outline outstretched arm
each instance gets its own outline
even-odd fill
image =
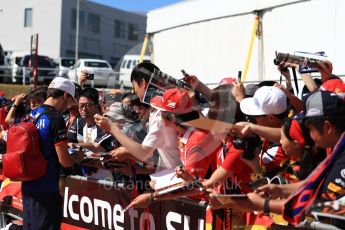
[[[137,142],[131,139],[124,134],[117,125],[118,124],[114,123],[109,119],[105,117],[98,114],[96,114],[95,117],[95,121],[97,125],[101,127],[104,131],[111,133],[120,143],[120,144],[128,150],[133,156],[142,161],[146,161],[148,157],[152,156],[155,149],[151,147],[140,144]]]

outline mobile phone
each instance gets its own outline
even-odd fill
[[[89,80],[94,80],[94,74],[88,74],[90,73],[86,74],[86,79]]]
[[[238,71],[238,80],[241,81],[242,73],[242,71]]]
[[[181,71],[184,76],[185,77],[189,76],[189,73],[188,75],[184,69],[181,70]]]

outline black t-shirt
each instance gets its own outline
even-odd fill
[[[109,133],[105,133],[101,128],[96,125],[89,127],[86,124],[83,129],[83,132],[84,142],[89,142],[91,141],[100,144],[107,152],[119,147],[120,145],[116,138],[110,134]]]
[[[83,140],[83,127],[84,127],[86,123],[85,121],[79,114],[75,117],[71,119],[71,115],[69,114],[68,114],[64,116],[64,119],[66,124],[67,130],[67,138],[68,142],[78,143],[78,140]]]
[[[59,192],[58,179],[59,181],[59,162],[57,154],[54,146],[67,143],[66,130],[65,122],[60,114],[56,110],[54,107],[48,105],[44,105],[36,109],[31,112],[30,116],[34,118],[43,112],[47,112],[44,114],[37,120],[36,124],[39,134],[40,148],[42,153],[44,157],[48,162],[46,174],[42,177],[36,180],[22,183],[22,192]]]
[[[334,163],[329,173],[326,178],[321,190],[321,200],[324,201],[329,201],[336,200],[344,196],[345,194],[345,149],[341,154],[339,154],[338,158]]]
[[[320,201],[332,201],[337,200],[341,198],[345,195],[345,150],[343,150],[343,152],[338,156],[325,180],[325,181],[321,189],[321,194]],[[345,221],[343,220],[336,219],[332,219],[330,223],[341,229],[345,229]]]

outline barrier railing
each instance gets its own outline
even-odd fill
[[[66,177],[64,192],[63,222],[67,224],[90,229],[141,229],[145,224],[145,220],[149,219],[150,230],[159,229],[195,229],[200,230],[205,229],[205,216],[207,203],[186,199],[182,199],[167,201],[153,202],[149,207],[147,213],[142,209],[130,209],[126,212],[121,211],[130,203],[132,195],[131,191],[122,186],[109,181],[88,181],[85,177],[75,176]]]
[[[61,226],[61,230],[74,229],[137,229],[163,230],[167,229],[202,230],[219,229],[219,223],[222,213],[216,213],[210,218],[207,202],[188,199],[179,199],[155,202],[151,203],[147,210],[141,209],[130,209],[123,213],[124,208],[130,203],[132,196],[132,190],[126,186],[117,184],[111,181],[97,180],[91,180],[85,177],[79,176],[70,176],[65,178],[62,191],[63,199],[63,222]],[[5,222],[1,222],[5,215],[9,218],[22,221],[22,217],[21,182],[9,182],[6,180],[0,194],[1,198],[0,207],[0,226],[4,226]],[[305,221],[297,227],[303,229],[340,229],[334,226],[316,221]],[[284,226],[275,224],[267,229],[295,229],[296,227],[290,226]],[[247,229],[247,226],[233,222],[229,229]]]

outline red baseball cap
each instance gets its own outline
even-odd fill
[[[174,89],[170,89],[166,90],[162,96],[157,96],[151,99],[150,104],[152,107],[165,111],[173,113],[177,113],[181,114],[191,112],[192,110],[192,101],[190,96],[189,95],[188,91],[178,88],[172,88]]]
[[[320,90],[333,92],[333,93],[337,94],[340,98],[345,99],[345,84],[342,79],[330,79],[332,80],[328,80],[321,85]]]
[[[229,78],[224,78],[220,81],[219,85],[229,85],[233,83],[234,82],[236,82],[236,79],[235,78],[227,77]]]

